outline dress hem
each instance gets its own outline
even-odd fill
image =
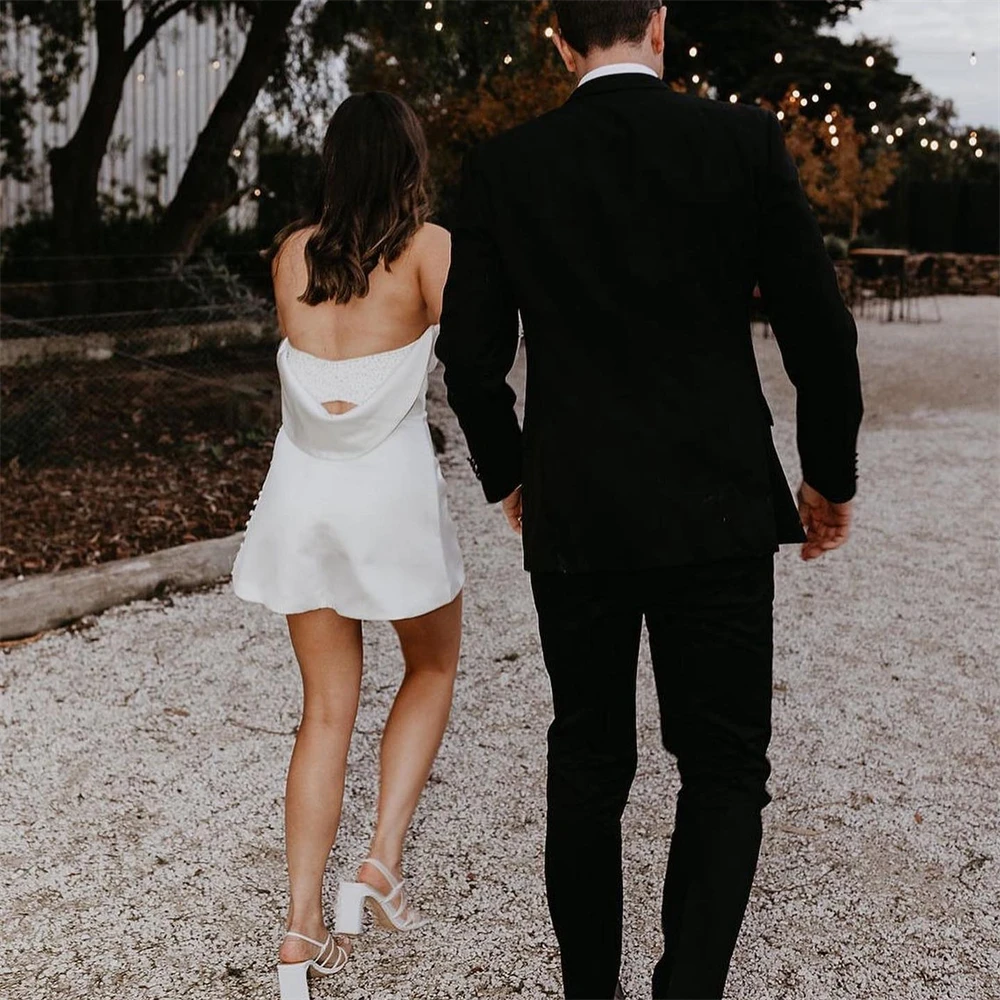
[[[285,616],[305,613],[309,611],[329,609],[341,617],[359,621],[383,621],[388,622],[399,621],[423,616],[439,609],[453,602],[463,590],[465,582],[463,574],[456,588],[452,590],[450,598],[421,610],[409,611],[407,613],[390,615],[385,614],[369,615],[348,614],[330,603],[311,604],[305,607],[291,609],[279,608],[261,596],[247,596],[245,592],[241,593],[235,583],[231,583],[231,589],[237,598],[247,602],[261,605],[271,612]]]

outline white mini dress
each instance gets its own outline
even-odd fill
[[[283,338],[276,354],[281,390],[282,423],[275,440],[271,465],[247,523],[246,532],[232,569],[232,586],[237,596],[285,615],[329,607],[346,617],[364,620],[396,620],[422,615],[453,601],[464,584],[463,562],[427,420],[426,399],[428,376],[435,364],[433,327],[416,341],[398,350],[342,361],[325,360],[295,349]],[[357,403],[344,414],[330,414],[321,403],[335,398]]]

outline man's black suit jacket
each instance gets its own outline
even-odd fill
[[[765,553],[804,536],[770,436],[771,416],[762,392],[750,336],[750,306],[758,285],[788,373],[797,390],[798,445],[804,480],[833,502],[847,501],[855,492],[856,441],[862,410],[855,323],[842,302],[834,272],[774,115],[754,107],[724,104],[677,94],[653,76],[630,72],[584,83],[562,107],[489,141],[466,158],[437,352],[444,365],[449,402],[458,416],[487,499],[496,502],[522,484],[525,567],[535,571],[635,570]],[[508,377],[518,345],[518,312],[523,325],[527,378],[523,429],[519,427]]]

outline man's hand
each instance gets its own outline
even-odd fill
[[[814,559],[843,545],[848,540],[852,511],[851,502],[841,503],[832,503],[803,481],[797,495],[800,518],[807,537],[801,551],[801,559],[806,560]]]
[[[504,514],[510,526],[517,534],[521,534],[521,516],[522,512],[521,487],[519,486],[509,495],[501,501],[501,506]]]

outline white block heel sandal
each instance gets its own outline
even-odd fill
[[[298,933],[289,931],[285,936],[303,940],[316,946],[319,950],[315,957],[307,961],[295,963],[278,963],[277,970],[281,1000],[309,1000],[308,973],[313,972],[327,977],[341,971],[347,963],[350,953],[334,940],[333,934],[328,936],[325,942],[320,942]]]
[[[366,882],[342,882],[338,893],[335,928],[336,934],[359,935],[363,928],[363,909],[367,905],[379,925],[387,929],[399,931],[413,930],[426,924],[428,920],[410,905],[403,890],[403,880],[397,880],[391,871],[377,859],[368,858],[364,863],[372,866],[384,876],[390,887],[389,893],[384,895]]]

